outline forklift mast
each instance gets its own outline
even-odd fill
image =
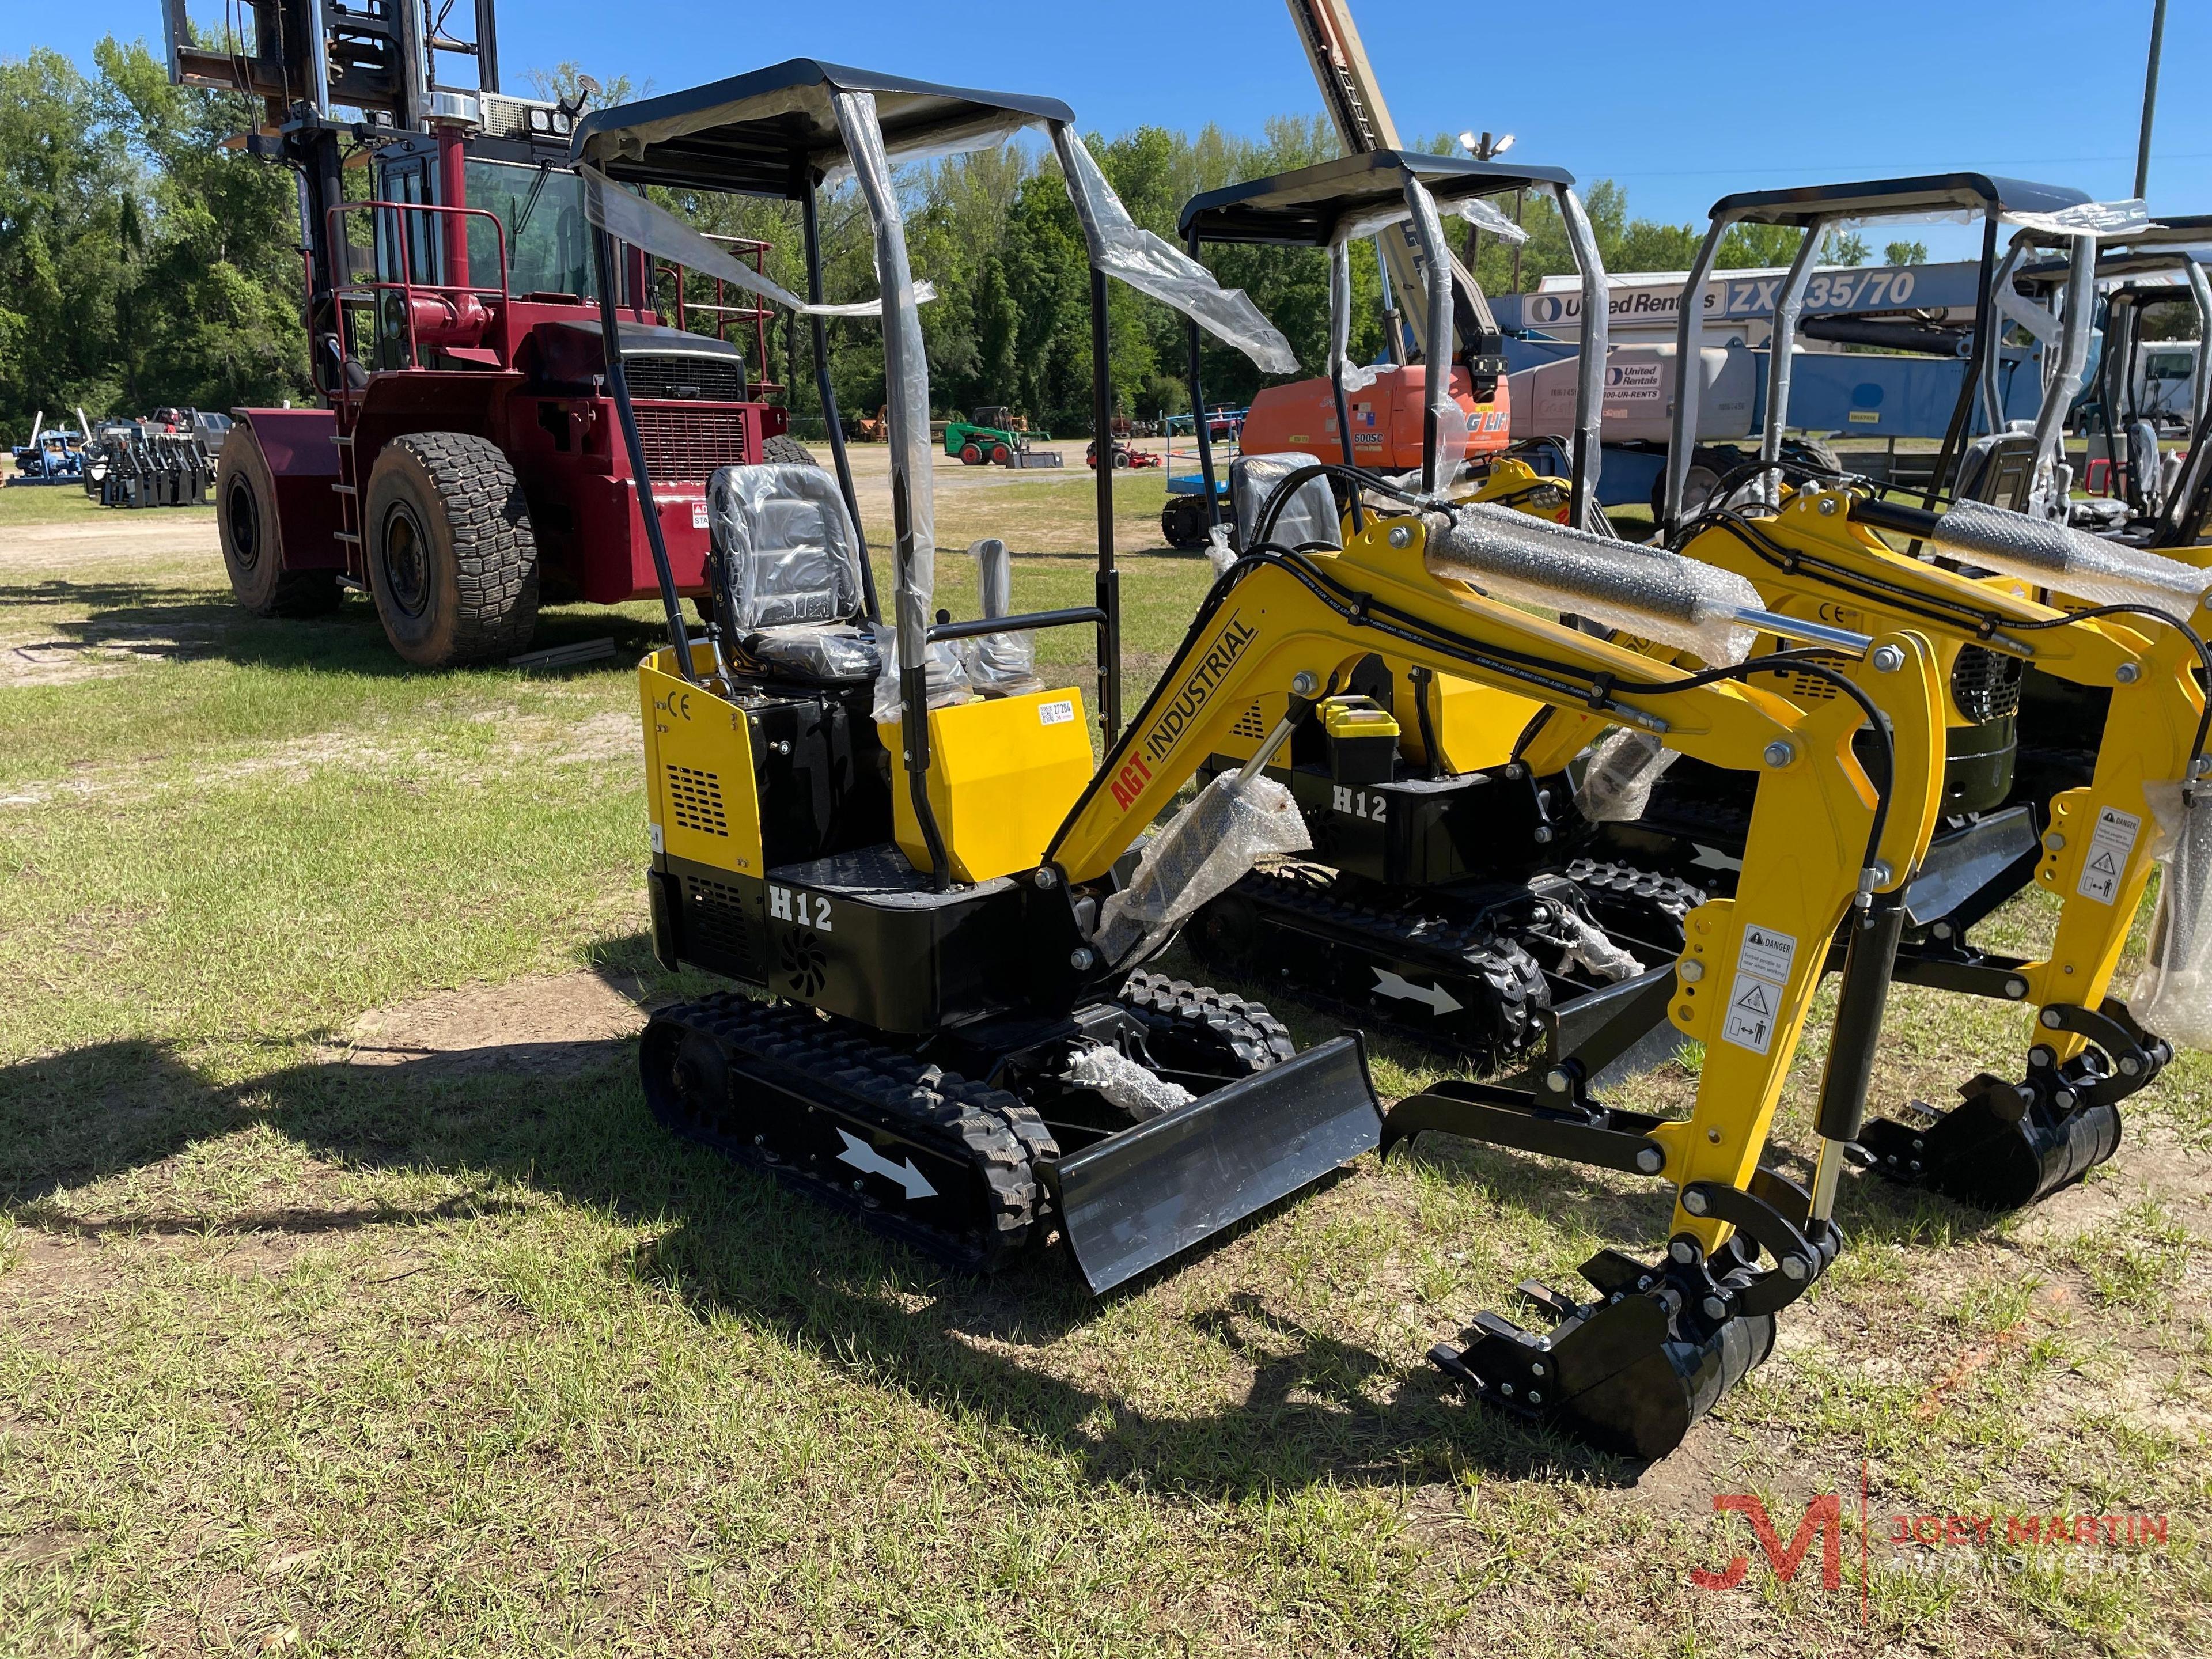
[[[237,92],[262,100],[262,127],[246,137],[249,153],[291,164],[300,179],[301,238],[308,257],[310,292],[331,295],[346,278],[333,234],[330,210],[343,200],[342,149],[349,140],[382,138],[428,131],[437,92],[436,55],[442,52],[476,59],[477,92],[498,92],[495,0],[474,0],[476,39],[465,41],[433,32],[427,8],[417,0],[250,0],[250,40],[203,45],[188,15],[188,0],[163,0],[169,76],[173,84]],[[340,109],[358,112],[359,122],[338,120]]]
[[[1288,0],[1290,12],[1338,136],[1348,155],[1401,149],[1398,134],[1346,0]],[[1478,380],[1477,401],[1486,401],[1480,381],[1504,372],[1499,330],[1485,295],[1467,268],[1455,256],[1449,256],[1453,274],[1454,312],[1463,357]],[[1424,357],[1429,354],[1427,308],[1418,299],[1428,292],[1424,260],[1411,227],[1401,223],[1375,238],[1392,292],[1413,297],[1402,319],[1404,329]],[[1391,339],[1392,356],[1401,356],[1403,343]]]

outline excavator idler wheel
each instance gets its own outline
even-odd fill
[[[1731,1312],[1728,1304],[1760,1276],[1747,1266],[1723,1266],[1737,1259],[1726,1250],[1711,1264],[1668,1261],[1653,1267],[1608,1249],[1583,1265],[1582,1273],[1601,1291],[1599,1302],[1578,1305],[1562,1293],[1525,1284],[1521,1292],[1560,1321],[1548,1334],[1534,1334],[1494,1313],[1479,1316],[1465,1347],[1439,1343],[1429,1357],[1484,1403],[1538,1420],[1595,1448],[1650,1462],[1670,1454],[1698,1420],[1771,1352],[1776,1334],[1773,1314]]]
[[[1923,1188],[1978,1208],[1997,1212],[2021,1208],[2082,1177],[2089,1170],[2115,1155],[2122,1133],[2118,1104],[2088,1097],[2087,1079],[2055,1077],[2047,1084],[2014,1084],[1985,1073],[1961,1087],[1962,1103],[1923,1127],[1892,1119],[1867,1123],[1857,1139],[1867,1166],[1899,1184]]]

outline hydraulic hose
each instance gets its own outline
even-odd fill
[[[1280,568],[1352,625],[1368,627],[1406,641],[1581,701],[1595,712],[1611,714],[1624,722],[1653,729],[1651,718],[1613,696],[1616,690],[1646,697],[1671,695],[1725,681],[1746,682],[1755,673],[1790,670],[1824,680],[1857,706],[1875,735],[1880,761],[1875,803],[1862,869],[1874,871],[1885,830],[1895,776],[1894,741],[1870,697],[1852,679],[1832,666],[1820,650],[1781,651],[1665,681],[1621,682],[1613,674],[1541,655],[1495,646],[1474,646],[1369,595],[1349,593],[1293,550],[1262,543],[1248,550],[1209,593],[1208,606],[1232,586],[1238,571],[1267,564]]]
[[[2212,742],[2212,647],[2187,620],[2155,606],[2132,603],[2112,603],[2069,611],[2061,617],[2028,621],[2008,621],[2005,627],[2014,632],[2042,631],[2112,615],[2148,618],[2175,629],[2192,647],[2204,676],[2206,706],[2199,715],[2182,784],[2184,806],[2193,807],[2209,742]],[[1851,515],[1853,521],[1921,541],[1936,541],[1943,514],[1864,497],[1852,501]]]

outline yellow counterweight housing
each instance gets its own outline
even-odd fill
[[[934,708],[928,715],[928,796],[956,880],[979,882],[1037,866],[1048,842],[1091,779],[1095,763],[1080,692],[1067,687]],[[892,792],[895,840],[916,870],[929,873],[932,865],[902,770],[896,773]],[[878,728],[886,750],[895,757],[902,754],[901,728],[887,722]]]
[[[744,709],[678,676],[672,647],[648,655],[639,670],[651,847],[656,853],[756,878],[763,875],[758,798],[748,722]],[[711,647],[702,641],[693,646],[695,668],[703,676],[714,670]]]

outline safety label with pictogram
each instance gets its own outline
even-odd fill
[[[1797,950],[1796,938],[1773,930],[1747,924],[1739,952],[1737,968],[1723,1022],[1723,1039],[1765,1056],[1768,1053],[1781,1018],[1787,983]]]
[[[2141,832],[2142,818],[2108,806],[2100,810],[2077,885],[2077,893],[2107,906],[2115,903],[2124,872]]]

